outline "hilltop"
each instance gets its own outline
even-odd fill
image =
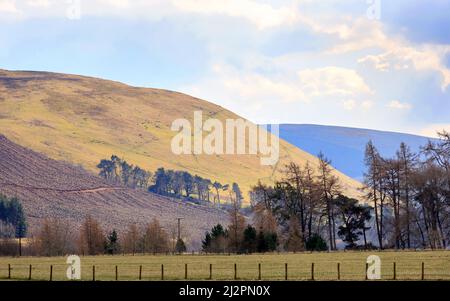
[[[169,145],[174,134],[170,128],[173,121],[178,118],[193,119],[193,111],[202,110],[204,118],[235,119],[239,116],[215,104],[177,92],[150,88],[133,87],[117,82],[82,76],[43,72],[17,71],[0,70],[0,132],[13,142],[44,154],[53,159],[66,161],[74,165],[80,165],[92,172],[97,173],[96,166],[101,159],[109,157],[114,154],[146,169],[152,171],[160,167],[186,171],[224,183],[238,182],[247,198],[248,189],[259,180],[270,183],[280,176],[279,173],[285,163],[293,161],[302,165],[309,161],[313,166],[317,164],[317,158],[284,141],[280,141],[280,160],[275,167],[261,165],[258,155],[174,155]],[[341,180],[348,195],[356,195],[360,183],[337,171],[333,171]]]

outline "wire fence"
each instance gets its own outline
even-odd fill
[[[286,280],[367,280],[367,263],[359,261],[352,262],[312,262],[303,264],[281,263],[219,263],[198,262],[194,263],[165,263],[161,264],[153,263],[126,263],[114,265],[108,263],[91,265],[83,264],[81,268],[81,280],[88,281],[135,281],[140,280],[144,281],[169,280],[273,280],[277,281]],[[446,266],[436,266],[431,263],[420,262],[410,261],[384,263],[381,267],[381,280],[450,280],[450,269]],[[66,273],[68,264],[49,264],[44,262],[35,264],[8,264],[0,266],[0,279],[5,280],[63,281],[67,280]]]

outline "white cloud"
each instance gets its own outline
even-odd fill
[[[114,7],[115,8],[126,8],[130,7],[130,3],[129,0],[99,0],[101,4]]]
[[[98,17],[111,16],[118,18],[142,18],[150,20],[158,20],[162,18],[175,15],[180,12],[169,1],[163,0],[104,0],[75,0],[71,1],[47,0],[0,0],[0,14],[4,11],[19,14],[23,19],[32,18],[63,18],[67,17],[67,10],[71,8],[79,5],[82,19],[85,16],[94,16]]]
[[[356,105],[356,101],[352,99],[347,100],[343,101],[343,105],[344,109],[348,110],[352,110],[354,109]]]
[[[21,11],[17,8],[16,3],[14,0],[0,0],[0,13],[12,14],[16,15],[17,14],[21,14]]]
[[[176,8],[182,11],[207,15],[222,14],[234,17],[239,17],[244,18],[255,24],[258,28],[263,29],[288,24],[292,24],[297,18],[297,9],[293,5],[276,8],[268,4],[250,0],[229,0],[225,1],[221,0],[173,0],[172,2]]]
[[[441,89],[444,91],[450,84],[450,69],[446,67],[445,60],[447,54],[450,53],[450,45],[437,45],[433,44],[415,45],[399,37],[391,37],[386,34],[382,23],[364,18],[359,18],[355,20],[351,20],[349,25],[338,24],[332,27],[341,28],[346,28],[345,34],[339,33],[334,33],[341,39],[329,49],[324,52],[327,54],[340,54],[358,51],[368,49],[375,49],[379,53],[366,55],[357,60],[360,63],[370,63],[376,70],[383,71],[388,71],[390,68],[401,69],[412,67],[418,71],[434,71],[442,75]]]
[[[376,70],[384,72],[389,70],[390,66],[391,66],[390,62],[386,59],[387,54],[382,54],[378,55],[368,55],[362,58],[358,59],[358,63],[363,63],[361,64],[367,63],[372,64],[372,65]]]
[[[251,71],[241,72],[229,66],[222,64],[216,64],[213,68],[214,73],[223,89],[230,91],[238,95],[240,99],[248,100],[261,101],[265,100],[274,102],[279,101],[289,102],[300,101],[306,101],[304,92],[296,85],[286,80],[278,80]]]
[[[255,25],[259,29],[266,29],[288,24],[293,24],[299,19],[298,4],[298,0],[293,1],[286,5],[275,7],[268,3],[259,2],[254,0],[229,0],[225,1],[219,0],[135,0],[91,0],[89,1],[82,1],[82,14],[92,16],[111,16],[152,19],[183,14],[200,14],[214,17],[214,15],[220,14],[232,17],[243,18]],[[20,8],[24,11],[24,17],[61,17],[69,5],[74,5],[67,1],[37,0],[22,0]],[[11,12],[14,7],[15,1],[11,0],[0,0],[0,11],[7,10]]]
[[[25,3],[28,5],[34,7],[49,7],[50,5],[50,1],[48,0],[29,0]]]
[[[359,59],[358,63],[369,63],[373,65],[375,69],[382,71],[386,71],[391,68],[400,69],[407,69],[411,67],[419,71],[432,71],[437,72],[442,76],[441,88],[444,92],[450,84],[450,70],[446,67],[444,62],[447,54],[450,53],[450,46],[431,45],[427,45],[416,47],[397,45],[385,50],[387,51],[377,55],[369,55]]]
[[[409,103],[405,102],[401,102],[397,100],[391,100],[387,105],[388,108],[396,109],[401,110],[407,110],[411,109],[411,105]]]
[[[316,98],[337,100],[343,97],[364,95],[373,93],[364,80],[355,70],[332,66],[314,69],[305,69],[297,72],[297,76],[286,74],[281,78],[274,75],[263,75],[255,71],[249,70],[238,70],[226,64],[215,64],[213,67],[214,76],[223,89],[234,92],[244,99],[263,100],[270,100],[274,105],[277,101],[288,102],[307,102],[314,101]]]
[[[374,104],[374,102],[370,100],[365,100],[361,102],[361,106],[364,110],[368,110],[372,108]]]
[[[364,50],[376,51],[377,53],[364,56],[357,61],[360,63],[370,63],[376,70],[383,71],[388,71],[390,68],[401,69],[412,67],[418,71],[431,71],[439,73],[442,77],[441,88],[444,92],[450,84],[450,70],[445,63],[446,57],[450,52],[450,45],[441,45],[433,44],[415,45],[398,36],[390,36],[385,33],[384,25],[379,21],[371,20],[361,17],[362,18],[335,21],[335,24],[330,24],[324,26],[309,18],[300,18],[316,32],[335,35],[339,40],[323,53],[331,55],[336,55],[354,52]]]
[[[312,97],[319,96],[341,96],[352,95],[369,94],[373,93],[362,77],[354,70],[340,67],[329,66],[329,67],[314,69],[307,69],[299,71],[298,73],[301,89],[308,95]]]
[[[188,94],[213,101],[253,121],[266,123],[275,122],[285,122],[296,119],[306,121],[314,118],[315,114],[317,119],[326,118],[317,113],[335,118],[339,112],[343,113],[347,110],[356,110],[363,115],[372,104],[365,96],[372,95],[372,91],[357,72],[353,70],[334,66],[290,72],[259,73],[260,65],[239,69],[223,63],[215,63],[209,75],[202,80],[183,87],[180,90]],[[269,69],[277,65],[277,60],[266,59],[264,63]],[[351,118],[352,114],[340,114]]]
[[[374,102],[371,100],[362,100],[348,99],[341,102],[344,109],[348,111],[352,111],[356,109],[360,110],[362,112],[366,112],[374,106]]]

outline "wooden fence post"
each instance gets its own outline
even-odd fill
[[[396,270],[396,262],[394,262],[393,265],[393,280],[396,280],[397,279]]]
[[[184,277],[186,281],[188,278],[188,265],[186,262],[185,267],[185,277]]]
[[[235,262],[234,267],[234,280],[237,280],[237,265]]]
[[[337,274],[338,276],[337,277],[339,281],[341,279],[340,270],[340,264],[338,261],[337,266]]]
[[[259,263],[258,266],[258,280],[261,280],[262,276],[261,278],[261,263]]]
[[[312,263],[311,266],[311,280],[315,280],[314,277],[314,263]]]
[[[368,270],[368,263],[366,263],[365,266],[365,280],[368,280],[368,274],[367,276]]]
[[[423,261],[421,267],[422,267],[421,272],[421,280],[424,280],[425,278],[425,266]]]
[[[164,264],[161,264],[161,280],[164,280]]]
[[[29,275],[28,280],[31,280],[32,278],[32,266],[30,263],[29,268]]]
[[[93,265],[92,268],[92,281],[95,281],[96,280],[95,269],[95,265]]]
[[[118,267],[116,264],[115,269],[115,279],[117,282],[118,278]]]
[[[288,263],[285,263],[285,280],[288,280]]]
[[[49,280],[52,281],[53,279],[53,265],[50,265],[50,275]]]
[[[8,264],[8,279],[11,279],[11,264]]]
[[[209,279],[212,280],[212,264],[210,264],[209,268],[210,272]]]
[[[140,265],[139,270],[139,280],[142,280],[142,265]]]

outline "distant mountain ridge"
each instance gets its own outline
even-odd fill
[[[401,133],[346,127],[317,125],[307,124],[280,124],[280,137],[290,143],[308,152],[313,155],[317,155],[321,151],[332,161],[332,165],[338,170],[351,177],[359,181],[362,180],[365,168],[364,163],[364,157],[365,147],[368,141],[372,141],[379,151],[381,155],[389,157],[394,156],[401,142],[406,143],[414,153],[420,151],[420,147],[424,145],[430,140],[437,140],[433,138]]]

